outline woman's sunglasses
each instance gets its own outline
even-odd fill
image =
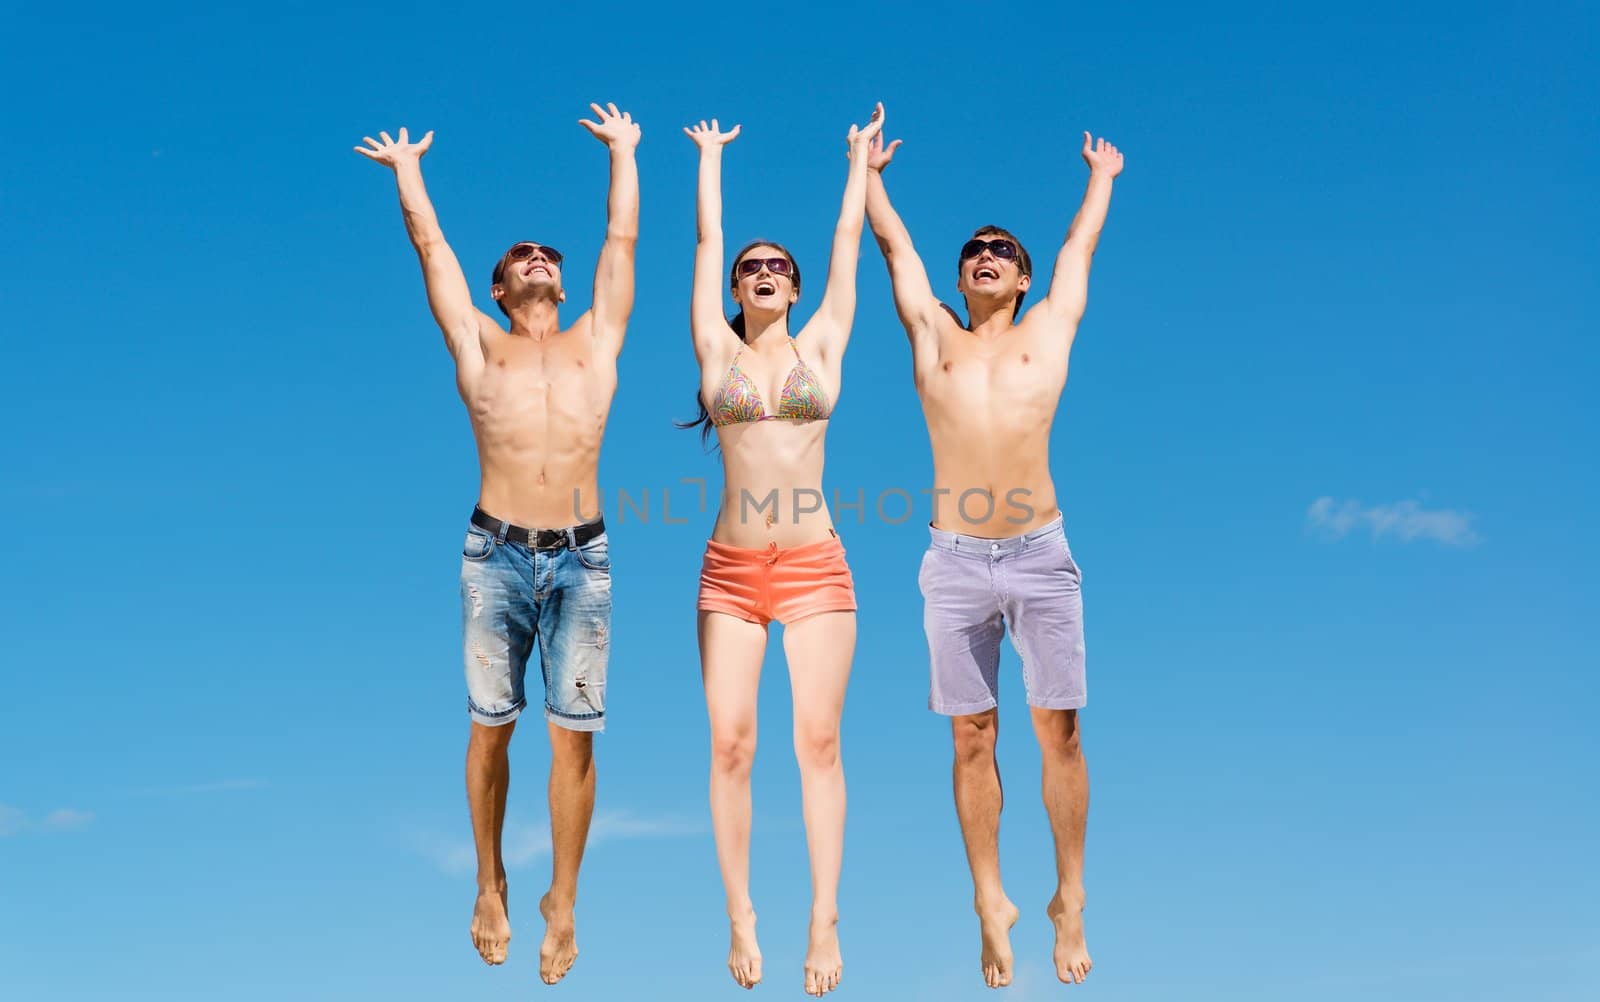
[[[738,276],[747,277],[759,273],[764,266],[773,275],[788,277],[792,276],[792,266],[788,259],[783,257],[773,257],[769,258],[746,258],[740,261],[736,269]]]
[[[1016,244],[1009,240],[1003,239],[986,240],[982,239],[972,239],[963,245],[960,254],[960,260],[966,260],[980,255],[986,249],[990,251],[994,257],[1001,260],[1014,261],[1018,256],[1018,249]]]

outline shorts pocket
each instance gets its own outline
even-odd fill
[[[580,563],[590,570],[606,572],[610,572],[609,543],[606,535],[601,535],[576,548],[575,552]]]
[[[1061,544],[1061,548],[1067,569],[1081,585],[1082,579],[1082,574],[1081,570],[1074,560],[1068,544],[1064,538]]]
[[[494,539],[486,533],[474,529],[467,532],[464,542],[462,554],[464,559],[471,561],[481,561],[485,559],[494,551]]]

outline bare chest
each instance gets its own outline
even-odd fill
[[[468,406],[478,413],[506,408],[520,409],[532,406],[553,406],[560,410],[580,410],[606,406],[615,388],[615,365],[602,365],[585,339],[565,338],[543,342],[508,338],[498,339],[486,346],[484,366],[470,387],[462,387]]]
[[[1067,373],[1065,359],[1032,349],[1026,345],[1013,345],[997,350],[984,350],[983,346],[957,345],[947,350],[919,375],[919,388],[925,401],[934,406],[960,409],[1031,406],[1055,402],[1064,387]]]

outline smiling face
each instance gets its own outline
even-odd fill
[[[512,246],[497,264],[493,272],[491,294],[503,312],[509,314],[508,307],[531,299],[548,298],[558,303],[565,299],[562,283],[562,255],[552,248],[529,241],[522,241]]]
[[[743,311],[764,313],[784,313],[798,300],[800,278],[798,266],[791,255],[778,244],[759,242],[745,247],[735,258],[730,277],[732,297]]]
[[[1019,241],[1008,232],[998,227],[988,226],[979,229],[964,248],[958,267],[958,289],[964,297],[978,296],[1003,303],[1014,300],[1016,309],[1020,309],[1022,300],[1031,284],[1031,260]]]

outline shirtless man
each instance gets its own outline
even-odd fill
[[[552,882],[539,905],[547,926],[540,952],[540,976],[546,984],[558,983],[577,959],[574,912],[578,874],[594,803],[593,733],[602,729],[611,605],[610,567],[597,478],[598,455],[617,380],[616,362],[634,299],[634,266],[639,204],[635,152],[641,129],[614,105],[591,105],[598,121],[579,122],[610,150],[608,226],[594,280],[592,308],[562,331],[557,310],[564,298],[562,255],[551,247],[526,241],[513,245],[494,267],[490,295],[510,323],[510,332],[474,306],[463,271],[443,235],[424,187],[419,161],[432,144],[432,131],[413,144],[402,128],[397,142],[384,133],[356,151],[395,170],[406,228],[422,265],[430,308],[456,364],[457,387],[470,415],[480,463],[480,493],[465,538],[461,573],[465,666],[471,723],[465,775],[478,864],[472,941],[487,964],[503,964],[511,935],[501,841],[509,776],[508,749],[516,719],[523,709],[525,664],[536,645],[543,667],[543,703],[552,750],[548,795],[552,832]]]
[[[1031,261],[1017,238],[997,227],[982,227],[960,251],[957,288],[966,300],[970,321],[965,327],[935,296],[907,230],[891,205],[881,176],[899,144],[874,140],[867,198],[868,221],[889,266],[896,307],[911,342],[915,380],[929,429],[935,467],[933,538],[920,572],[931,661],[930,709],[953,718],[955,800],[973,880],[982,940],[981,965],[989,988],[1009,985],[1014,964],[1008,934],[1019,913],[1002,888],[997,847],[1002,790],[995,756],[999,646],[1007,625],[1021,656],[1027,699],[1043,758],[1043,795],[1054,837],[1058,883],[1046,910],[1057,932],[1054,959],[1060,981],[1081,984],[1092,966],[1083,933],[1083,847],[1088,798],[1087,770],[1079,741],[1078,709],[1086,703],[1080,574],[1069,552],[1047,459],[1050,429],[1067,376],[1069,351],[1085,307],[1090,264],[1123,159],[1114,146],[1085,134],[1082,155],[1091,170],[1086,194],[1057,258],[1049,293],[1018,323],[1015,317],[1031,284]]]

